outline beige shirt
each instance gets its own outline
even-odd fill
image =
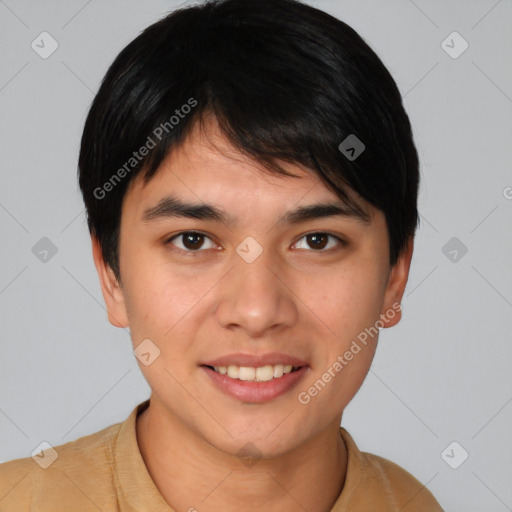
[[[38,456],[19,459],[0,464],[0,512],[99,512],[173,512],[172,508],[166,503],[149,475],[138,447],[136,436],[136,417],[150,404],[148,399],[136,407],[125,421],[106,428],[98,432],[53,448],[59,456],[45,469],[41,467],[52,461],[55,453],[49,450]],[[348,432],[341,427],[341,435],[347,447],[348,459],[345,486],[330,512],[442,512],[441,508],[429,491],[407,472],[395,464],[377,456],[360,452]]]

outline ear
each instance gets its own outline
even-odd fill
[[[393,266],[391,270],[387,285],[382,309],[380,317],[382,324],[385,328],[394,326],[400,321],[402,314],[401,302],[408,279],[414,244],[414,240],[411,236],[406,246]]]
[[[99,242],[96,237],[91,236],[94,262],[97,270],[103,295],[107,310],[109,322],[115,327],[126,328],[129,324],[125,304],[123,292],[121,287],[112,269],[104,261]]]

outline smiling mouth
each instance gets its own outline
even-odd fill
[[[295,366],[289,365],[278,364],[274,365],[269,365],[258,367],[238,366],[234,365],[224,366],[217,366],[203,365],[203,366],[220,374],[235,380],[254,382],[266,382],[279,379],[284,375],[295,372],[303,367],[300,366]]]

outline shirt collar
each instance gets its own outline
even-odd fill
[[[115,472],[116,484],[120,510],[130,512],[154,511],[159,512],[174,512],[161,495],[148,472],[138,446],[136,432],[136,419],[149,405],[149,398],[135,407],[126,421],[122,423],[114,449]]]

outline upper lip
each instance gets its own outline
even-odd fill
[[[232,354],[226,355],[202,363],[202,365],[215,367],[222,366],[229,366],[231,365],[249,367],[261,367],[269,365],[273,366],[279,364],[297,366],[307,366],[307,362],[296,357],[280,353],[255,354],[239,353]]]

